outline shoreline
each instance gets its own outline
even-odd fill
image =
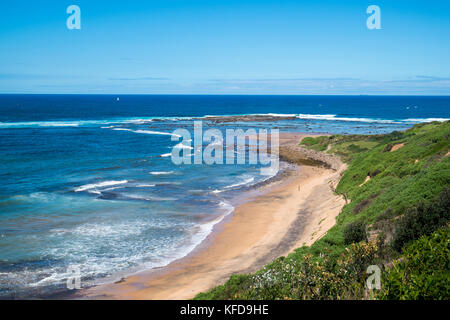
[[[273,185],[263,186],[264,192],[236,207],[234,211],[214,226],[213,230],[204,241],[186,256],[160,268],[143,271],[114,283],[104,284],[85,289],[75,294],[76,298],[87,299],[189,299],[200,293],[222,284],[233,274],[254,272],[277,258],[288,254],[298,247],[311,244],[325,234],[335,223],[335,219],[345,203],[342,197],[334,195],[334,188],[346,166],[335,157],[310,151],[298,146],[299,140],[312,134],[282,133],[280,137],[280,157],[292,163],[301,155],[309,160],[329,164],[322,167],[303,165]]]

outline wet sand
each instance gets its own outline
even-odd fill
[[[215,228],[212,234],[193,252],[183,259],[178,260],[163,268],[141,272],[118,283],[106,284],[84,290],[77,295],[84,299],[189,299],[200,293],[224,283],[232,274],[254,272],[281,255],[286,255],[294,249],[303,245],[309,245],[324,235],[335,223],[335,219],[345,203],[343,198],[334,194],[334,189],[346,166],[335,157],[309,151],[297,145],[306,134],[280,134],[280,155],[292,159],[305,158],[319,160],[328,164],[322,167],[303,165],[290,174],[285,180],[272,186],[265,186],[268,190],[253,200],[237,207],[231,216]]]

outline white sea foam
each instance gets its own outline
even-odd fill
[[[112,127],[111,126],[112,130],[119,131],[133,131],[133,130],[126,128],[120,128]]]
[[[126,197],[132,199],[138,200],[153,201],[175,201],[179,199],[172,197],[167,197],[149,196],[143,196],[139,195],[127,194]]]
[[[50,121],[38,121],[16,122],[0,122],[0,129],[5,128],[13,128],[68,127],[93,126],[103,125],[101,128],[107,129],[133,131],[132,132],[148,134],[173,135],[172,133],[147,130],[135,130],[124,128],[118,128],[111,125],[130,124],[135,124],[137,125],[152,122],[156,120],[165,121],[173,121],[199,119],[206,119],[214,117],[250,116],[269,116],[283,118],[296,116],[296,118],[304,119],[338,121],[348,121],[373,123],[387,123],[416,122],[447,121],[447,118],[415,118],[399,120],[385,119],[378,119],[353,117],[340,117],[334,114],[292,114],[264,113],[262,114],[240,114],[218,115],[208,115],[195,117],[191,116],[177,117],[157,117],[135,118],[114,119],[94,120],[72,120]],[[413,107],[417,110],[417,105]]]
[[[182,183],[178,181],[173,181],[169,182],[158,182],[154,184],[157,186],[172,185],[181,185]]]
[[[249,176],[245,174],[241,176],[241,181],[226,186],[221,189],[216,189],[211,192],[213,193],[219,193],[233,189],[251,184],[255,179],[255,177],[249,177]]]
[[[50,275],[36,282],[32,283],[30,283],[30,287],[36,287],[56,283],[69,278],[72,275],[66,272],[60,273],[62,272],[55,272]]]
[[[78,226],[70,232],[81,236],[96,237],[109,237],[114,236],[123,237],[129,235],[137,235],[142,232],[142,228],[134,226],[130,226],[124,223],[114,224],[111,225],[94,223],[89,223]]]
[[[262,116],[279,117],[279,118],[294,117],[298,115],[296,114],[285,114],[271,113],[267,113],[265,114],[251,114],[248,116]]]
[[[20,128],[43,127],[71,127],[86,126],[90,126],[105,125],[101,128],[111,128],[111,126],[107,127],[105,126],[111,124],[142,124],[153,121],[159,117],[152,117],[150,118],[135,118],[115,119],[93,120],[81,120],[41,121],[12,122],[0,122],[0,128],[13,128],[15,127]]]
[[[385,119],[359,118],[361,117],[339,117],[334,114],[289,114],[267,113],[260,114],[243,114],[237,115],[239,114],[231,115],[208,115],[199,118],[209,119],[208,118],[224,117],[243,116],[241,117],[250,116],[266,116],[282,118],[295,117],[302,119],[320,120],[337,121],[355,122],[378,123],[399,123],[397,120]]]
[[[231,213],[234,209],[234,208],[230,203],[223,201],[222,200],[219,204],[219,207],[224,210],[225,210],[224,214],[227,215]]]
[[[80,125],[80,123],[78,122],[69,122],[47,121],[43,121],[41,122],[11,122],[13,123],[0,122],[0,128],[12,128],[16,127],[20,128],[33,127],[76,127]]]
[[[219,204],[220,209],[223,211],[222,215],[215,219],[215,220],[202,224],[198,225],[199,231],[193,237],[193,244],[194,244],[189,252],[191,251],[198,245],[205,240],[207,236],[211,233],[215,225],[219,223],[227,216],[234,211],[235,208],[230,204],[228,202],[222,201]]]
[[[209,236],[213,230],[214,226],[221,222],[227,216],[234,211],[234,207],[227,202],[221,201],[219,204],[219,209],[221,212],[220,216],[213,220],[199,225],[193,226],[191,237],[187,243],[180,244],[172,243],[171,247],[167,246],[165,249],[166,253],[160,255],[160,262],[158,263],[144,264],[137,268],[136,268],[134,272],[126,272],[125,274],[128,276],[138,273],[149,268],[164,267],[171,263],[171,262],[185,257],[189,254]],[[109,281],[101,280],[96,282],[97,284],[113,282],[110,277]]]
[[[408,119],[400,120],[403,122],[422,123],[425,122],[432,122],[436,121],[441,122],[449,121],[450,119],[446,118],[410,118]]]
[[[177,149],[186,149],[190,150],[194,149],[193,147],[180,143],[176,145],[172,148]]]
[[[234,211],[234,207],[226,201],[222,201],[219,203],[219,207],[222,212],[220,216],[213,220],[206,223],[201,224],[197,226],[197,231],[193,234],[190,245],[185,247],[183,254],[179,258],[183,257],[187,255],[191,252],[209,236],[213,230],[214,226],[221,222],[227,216]],[[177,259],[172,259],[173,261]]]
[[[242,186],[247,185],[253,182],[255,178],[253,177],[249,177],[240,182],[233,184],[230,185],[225,187],[225,189],[230,189]]]
[[[77,252],[76,259],[70,262],[71,267],[79,267],[83,274],[83,285],[97,284],[114,282],[124,276],[128,276],[150,268],[163,267],[176,260],[185,257],[207,238],[211,233],[215,225],[219,223],[234,210],[233,206],[223,200],[218,205],[220,214],[216,219],[200,224],[189,224],[181,223],[177,225],[172,222],[162,220],[152,221],[145,220],[139,221],[129,221],[118,223],[87,223],[71,228],[50,229],[49,237],[73,237],[74,240],[63,245],[58,241],[56,246],[48,251],[53,257],[62,258],[73,257],[73,252]],[[37,287],[51,285],[60,283],[68,278],[71,274],[67,274],[66,266],[62,265],[43,269],[23,272],[5,273],[7,281],[22,282],[31,287]],[[183,230],[187,231],[190,235],[186,240],[184,236],[169,242],[162,239],[152,242],[139,242],[129,247],[126,255],[122,254],[123,247],[122,240],[141,235],[143,232],[147,232],[148,228]],[[108,257],[90,254],[91,245],[95,245],[100,241],[112,243]],[[98,278],[98,275],[106,275],[112,275],[106,278]],[[97,278],[94,280],[84,280],[84,278]],[[5,276],[0,275],[3,281]]]
[[[119,131],[127,131],[135,133],[143,134],[158,135],[166,135],[178,137],[182,137],[180,135],[168,132],[164,132],[148,130],[134,130],[127,128],[114,127],[112,130]]]
[[[374,123],[399,123],[398,121],[386,119],[380,119],[364,118],[342,117],[338,117],[337,115],[331,114],[299,114],[296,116],[300,119],[324,120],[333,121],[357,122]]]
[[[85,185],[79,187],[74,190],[76,192],[88,191],[89,190],[98,188],[111,186],[116,185],[125,184],[129,181],[125,180],[120,180],[122,181],[105,181],[93,184],[89,184]]]
[[[154,172],[149,172],[149,174],[154,175],[169,175],[174,173],[174,171],[152,171]]]
[[[160,157],[170,157],[171,155],[171,153],[167,153],[160,155]]]
[[[104,125],[116,123],[127,123],[120,120],[114,121],[116,120],[64,120],[62,121],[39,121],[17,122],[0,122],[0,128],[23,128],[56,127],[70,127],[89,126]]]
[[[101,194],[101,193],[106,191],[110,191],[122,188],[121,186],[116,186],[118,187],[113,187],[104,189],[100,192],[101,191],[92,192],[94,193]]]
[[[178,137],[181,137],[181,135],[176,134],[167,132],[163,132],[147,130],[136,130],[132,132],[139,133],[147,134],[160,135],[166,135]]]
[[[303,119],[310,119],[327,120],[334,120],[336,116],[337,115],[331,114],[298,114],[297,117]]]
[[[148,187],[154,187],[157,185],[153,184],[137,184],[136,187],[143,187],[141,188]]]
[[[133,119],[125,121],[128,123],[137,124],[144,124],[149,122],[153,122],[155,120],[152,118],[148,119]]]

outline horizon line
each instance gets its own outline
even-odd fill
[[[404,96],[419,97],[423,96],[444,97],[450,97],[450,94],[382,94],[353,94],[349,93],[337,94],[291,94],[287,93],[281,94],[248,93],[36,93],[14,92],[8,92],[4,93],[0,92],[0,95],[94,95],[115,96],[119,95],[124,96],[134,96],[138,95],[147,96]]]

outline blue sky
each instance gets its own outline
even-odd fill
[[[303,1],[263,0],[191,0],[107,1],[97,0],[77,1],[73,0],[29,1],[16,0],[0,3],[0,93],[115,93],[212,94],[421,94],[450,95],[450,1],[378,0]],[[74,3],[81,8],[81,30],[69,30],[66,26],[66,8]],[[373,3],[381,8],[381,30],[369,30],[366,26],[366,8]]]

